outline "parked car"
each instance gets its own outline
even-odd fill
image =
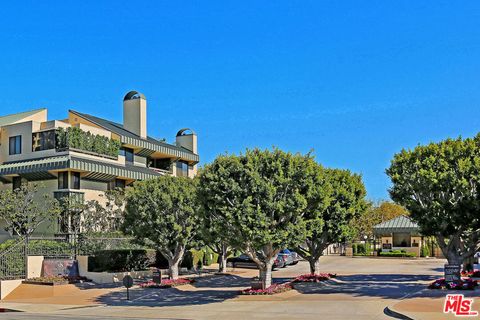
[[[235,268],[257,268],[257,264],[246,254],[242,254],[239,256],[235,257],[231,257],[227,259],[227,266],[229,266]],[[272,267],[272,269],[285,267],[285,263],[283,259],[277,255],[277,256]]]
[[[293,258],[290,251],[287,249],[281,250],[277,257],[283,261],[284,263],[283,267],[294,264],[293,263]]]
[[[278,254],[283,256],[286,263],[286,265],[296,265],[301,258],[297,253],[288,249],[285,249],[283,250]]]
[[[289,251],[291,252],[293,261],[292,265],[296,265],[300,260],[302,260],[301,256],[296,252],[294,251]]]

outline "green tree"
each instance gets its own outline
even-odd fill
[[[369,202],[366,203],[367,209],[362,212],[357,216],[353,219],[351,224],[353,232],[351,236],[354,239],[359,239],[363,240],[363,237],[366,236],[369,238],[373,238],[373,227],[378,224],[392,219],[397,217],[401,215],[409,215],[409,212],[402,206],[392,202],[388,201],[382,201],[376,204]]]
[[[195,180],[184,177],[163,176],[158,178],[135,183],[133,187],[126,190],[126,209],[125,220],[123,224],[123,231],[134,236],[138,242],[148,246],[156,247],[168,261],[170,278],[178,279],[178,269],[185,252],[187,246],[194,236],[200,223],[196,198]]]
[[[417,147],[412,150],[403,150],[394,156],[390,168],[386,170],[393,183],[390,193],[393,200],[403,205],[410,211],[412,219],[418,223],[424,235],[431,235],[435,237],[440,248],[450,264],[462,264],[463,261],[475,247],[474,241],[468,240],[477,238],[480,231],[479,211],[480,207],[479,195],[480,163],[480,137],[478,134],[475,138],[459,139],[449,139],[439,142]]]
[[[60,212],[60,207],[57,201],[49,194],[39,192],[39,186],[36,184],[22,184],[21,187],[13,191],[10,189],[0,190],[0,218],[6,222],[5,230],[12,236],[17,236],[21,237],[30,235],[42,224],[48,222],[55,222]]]
[[[240,156],[228,155],[217,158],[214,163],[206,168],[200,179],[200,188],[205,191],[203,195],[210,193],[210,198],[200,200],[205,205],[210,199],[214,202],[204,208],[206,213],[214,216],[220,226],[222,223],[228,232],[230,244],[243,249],[259,267],[261,279],[264,287],[269,287],[271,283],[271,271],[274,260],[279,251],[285,247],[297,245],[305,239],[306,227],[302,217],[306,208],[306,201],[301,191],[307,178],[304,167],[306,161],[311,155],[290,154],[274,148],[272,151],[255,149],[247,150],[245,154]]]
[[[213,163],[206,166],[199,172],[199,178],[198,197],[201,210],[203,226],[201,236],[203,242],[219,255],[219,272],[226,273],[227,258],[231,251],[233,242],[239,244],[236,238],[232,237],[233,225],[227,224],[227,217],[234,206],[231,200],[237,198],[242,192],[240,185],[236,182],[243,168],[237,157],[229,156],[218,156]]]
[[[118,188],[113,190],[109,190],[99,196],[105,199],[101,204],[98,200],[91,200],[86,202],[82,211],[82,215],[80,231],[84,233],[109,232],[119,231],[123,223],[125,212],[125,190]]]
[[[324,169],[319,165],[310,160],[310,181],[306,189],[307,209],[304,217],[307,228],[307,236],[305,242],[297,247],[297,252],[305,259],[309,262],[311,274],[320,274],[320,268],[319,260],[325,250],[330,244],[342,241],[351,233],[351,221],[357,216],[365,210],[365,199],[366,191],[360,175],[352,174],[349,170],[331,169]]]

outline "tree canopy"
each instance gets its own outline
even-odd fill
[[[402,206],[389,201],[382,201],[378,203],[368,202],[367,201],[365,210],[352,220],[351,224],[353,232],[350,238],[357,239],[361,239],[365,236],[371,239],[373,236],[373,227],[378,224],[395,218],[402,215],[407,215],[411,214]]]
[[[0,190],[0,218],[6,222],[5,230],[11,234],[9,235],[22,237],[31,235],[43,222],[55,222],[59,215],[60,211],[59,203],[49,194],[39,192],[39,186],[36,184],[22,184],[21,187],[13,191],[10,189]]]
[[[170,277],[174,279],[178,278],[178,267],[183,257],[186,247],[195,235],[199,223],[198,208],[196,199],[195,180],[184,177],[163,176],[158,178],[135,183],[133,187],[126,190],[126,212],[123,227],[123,231],[136,237],[138,241],[147,245],[156,247],[168,260]]]
[[[390,193],[392,199],[406,207],[411,214],[412,219],[418,223],[421,228],[423,234],[435,236],[440,247],[450,264],[461,264],[466,256],[479,245],[467,245],[469,239],[475,239],[480,231],[480,217],[479,213],[480,205],[479,197],[480,163],[480,135],[473,138],[461,139],[449,139],[439,142],[417,147],[412,150],[403,150],[394,156],[390,168],[386,170],[393,183]]]
[[[311,274],[317,274],[320,272],[319,267],[319,259],[323,252],[330,244],[341,241],[351,234],[351,221],[365,210],[365,199],[366,191],[360,176],[347,170],[333,169],[325,169],[311,160],[310,169],[308,171],[310,175],[310,180],[306,185],[306,193],[307,207],[304,217],[307,229],[305,242],[297,247],[298,252],[309,262]]]
[[[261,278],[265,287],[270,286],[273,261],[280,250],[289,246],[296,245],[305,239],[306,231],[306,226],[302,218],[306,208],[307,202],[302,192],[307,176],[304,169],[306,161],[311,155],[305,155],[286,153],[278,149],[268,150],[252,149],[241,155],[226,155],[218,157],[212,164],[206,167],[200,178],[200,186],[202,197],[201,201],[207,214],[224,226],[230,242],[242,248],[259,266]]]

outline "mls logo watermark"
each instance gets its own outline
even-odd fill
[[[463,294],[447,294],[445,300],[444,309],[444,313],[452,313],[456,316],[478,316],[478,311],[473,311],[472,306],[475,299],[465,298]]]

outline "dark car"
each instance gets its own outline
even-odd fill
[[[227,265],[232,267],[235,268],[257,268],[257,264],[246,254],[242,254],[239,256],[235,257],[231,257],[227,259]],[[272,269],[276,268],[280,268],[284,267],[284,261],[277,256],[272,267]]]

